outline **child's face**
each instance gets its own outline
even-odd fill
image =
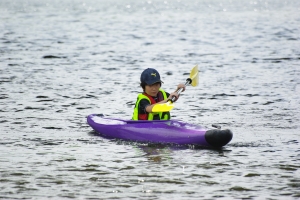
[[[152,96],[156,96],[159,91],[160,87],[161,87],[161,83],[160,82],[156,82],[158,83],[155,83],[151,85],[146,85],[145,87],[145,91],[148,95]]]

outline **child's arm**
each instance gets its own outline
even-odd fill
[[[183,88],[182,92],[185,91],[185,86],[186,88],[185,84],[180,83],[177,87],[178,88],[174,91],[176,92],[171,93],[167,99],[159,102],[155,104],[149,105],[144,109],[149,113],[151,113],[153,108],[156,104],[161,104],[166,103],[174,97],[175,97],[175,101],[174,102],[178,100],[179,96],[177,92],[180,88]]]
[[[184,92],[186,87],[186,85],[182,83],[180,83],[179,85],[178,83],[177,89],[175,91],[176,93],[179,89],[183,88],[182,92]]]

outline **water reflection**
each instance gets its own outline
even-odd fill
[[[159,144],[147,144],[143,145],[139,145],[135,146],[137,150],[140,150],[144,152],[145,153],[144,155],[148,160],[149,161],[157,163],[160,163],[164,161],[169,161],[169,163],[172,159],[172,153],[174,149],[167,145]]]

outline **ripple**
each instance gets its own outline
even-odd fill
[[[68,58],[65,56],[58,56],[50,55],[46,55],[41,58],[46,59],[55,59]]]
[[[246,174],[244,177],[252,177],[261,176],[261,174],[251,173]]]
[[[254,190],[239,186],[234,186],[236,187],[231,187],[230,190],[236,191],[240,191],[238,192],[243,191],[256,191]]]

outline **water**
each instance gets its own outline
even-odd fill
[[[299,99],[300,85],[300,28],[299,1],[239,1],[235,0],[191,1],[104,1],[12,1],[2,0],[0,4],[0,125],[2,138],[0,144],[0,198],[7,199],[27,198],[32,199],[63,198],[90,199],[127,199],[131,198],[142,199],[296,199],[300,197]],[[164,83],[163,88],[168,91],[173,91],[179,82],[185,82],[190,69],[199,63],[200,83],[196,88],[189,87],[176,104],[171,117],[209,127],[215,122],[234,132],[233,140],[224,149],[216,150],[193,147],[179,147],[125,142],[105,139],[97,135],[86,123],[86,116],[94,112],[119,118],[131,118],[137,93],[141,91],[138,78],[144,68],[153,67],[160,71]]]

